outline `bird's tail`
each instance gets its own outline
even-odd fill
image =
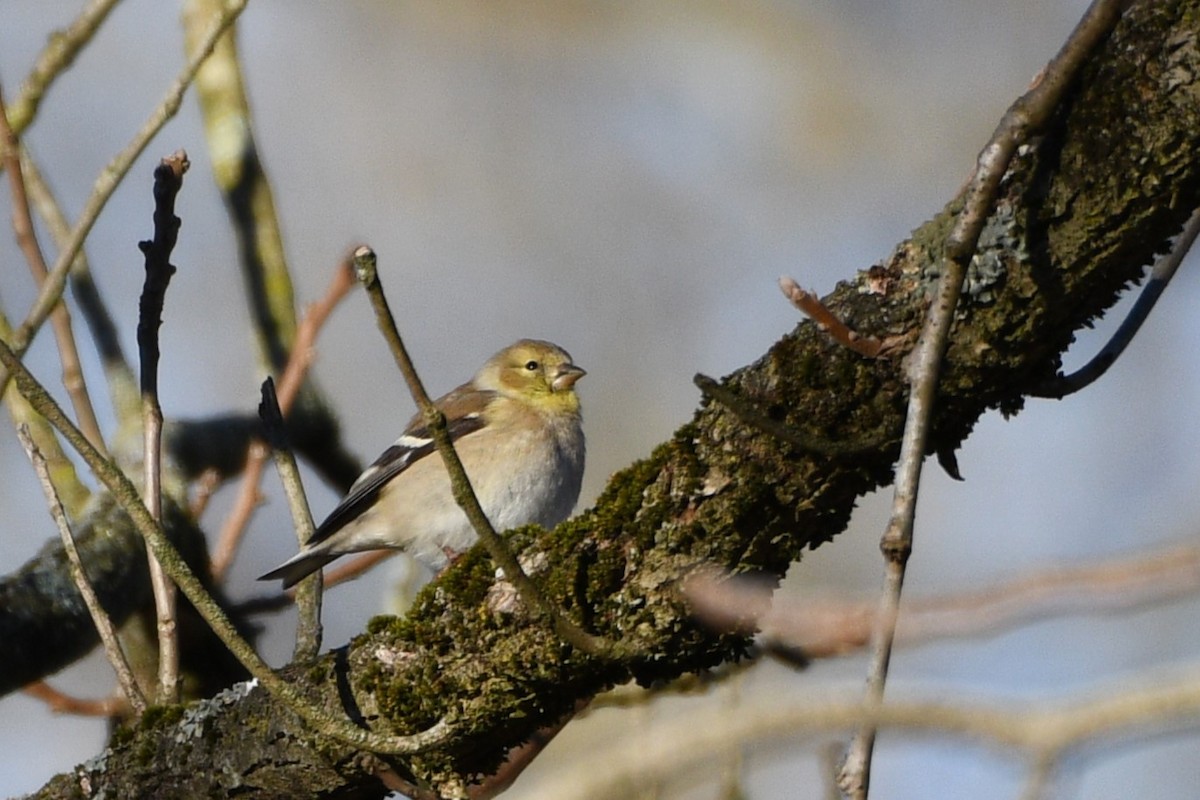
[[[257,578],[262,581],[282,579],[282,588],[286,590],[336,558],[336,556],[323,553],[301,552],[275,569]]]

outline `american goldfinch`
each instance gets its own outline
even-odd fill
[[[568,517],[578,498],[586,456],[579,401],[573,386],[585,373],[564,349],[546,341],[523,339],[493,355],[471,380],[435,401],[446,418],[450,436],[485,513],[497,531],[534,523],[550,528]],[[377,549],[404,549],[427,563],[436,564],[452,552],[465,551],[478,537],[452,495],[448,474],[420,413],[416,414],[397,441],[361,474],[344,498],[295,557],[262,576],[260,580],[282,579],[285,589],[342,554]]]

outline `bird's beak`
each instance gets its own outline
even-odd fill
[[[551,382],[551,389],[556,392],[568,390],[581,378],[586,374],[585,370],[572,364],[565,364],[558,367]]]

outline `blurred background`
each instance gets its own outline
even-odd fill
[[[724,374],[756,358],[798,320],[775,286],[783,273],[821,294],[880,259],[951,197],[1005,108],[1056,51],[1087,5],[1081,0],[876,3],[869,0],[768,0],[725,2],[547,0],[305,3],[254,0],[238,27],[261,155],[275,192],[300,304],[316,300],[349,244],[373,245],[401,328],[430,391],[443,392],[464,379],[492,352],[522,335],[555,340],[590,372],[581,385],[590,458],[581,507],[593,501],[609,474],[643,455],[689,417],[699,399],[693,373]],[[1075,564],[1195,538],[1200,512],[1200,436],[1194,410],[1200,371],[1177,343],[1197,341],[1198,276],[1186,265],[1138,339],[1101,383],[1063,402],[1034,401],[1015,419],[986,416],[958,456],[965,484],[927,469],[906,592],[913,598],[965,590],[1056,564]],[[183,221],[162,331],[161,400],[168,417],[254,409],[260,382],[231,232],[210,172],[196,101],[192,94],[112,198],[86,249],[131,354],[143,263],[135,243],[151,234],[151,172],[159,156],[184,147],[193,165],[176,208]],[[902,649],[894,659],[889,695],[1037,704],[1088,689],[1152,680],[1198,659],[1200,604],[1190,599],[1111,616],[1059,617],[995,636]],[[79,212],[99,171],[141,126],[183,64],[178,2],[126,0],[47,98],[25,137],[71,216]],[[315,374],[340,414],[349,447],[368,461],[393,440],[412,408],[362,295],[355,294],[338,309],[321,336]],[[1027,772],[1019,758],[968,741],[883,734],[872,783],[879,798],[1013,798]],[[0,796],[26,792],[101,750],[103,723],[51,715],[40,702],[16,693],[0,700]],[[1189,796],[1200,783],[1196,738],[1179,735],[1085,753],[1069,762],[1062,784],[1069,797]],[[786,592],[873,598],[883,574],[877,546],[890,496],[866,497],[850,529],[792,569]],[[14,571],[55,534],[12,429],[0,425],[0,570]],[[571,725],[508,795],[531,799],[554,771],[588,758],[601,740],[706,702],[730,702],[725,689],[713,696],[597,713]],[[0,79],[10,100],[52,31],[77,15],[81,3],[0,0]],[[805,740],[746,750],[742,784],[748,798],[823,796],[819,741]],[[285,503],[272,475],[229,587],[235,598],[260,593],[254,577],[296,551]],[[739,681],[735,691],[817,698],[862,684],[863,658],[826,660],[799,674],[769,664]],[[342,644],[382,609],[400,567],[390,564],[326,598],[326,647]],[[11,320],[23,318],[35,294],[24,264],[10,236],[0,236],[0,304]],[[98,697],[112,688],[108,664],[96,655],[51,680],[62,691]],[[719,797],[716,767],[663,783],[664,797]],[[293,617],[273,618],[261,646],[275,665],[290,655]],[[58,384],[53,338],[42,332],[26,361],[45,382]],[[1086,361],[1119,315],[1080,337],[1069,364]],[[313,514],[323,517],[338,497],[307,472]],[[86,368],[104,425],[111,430],[97,364],[85,344]],[[214,530],[231,498],[223,491],[205,517]],[[11,201],[0,191],[6,230]]]

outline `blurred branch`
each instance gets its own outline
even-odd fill
[[[177,113],[183,96],[199,68],[221,34],[243,10],[247,0],[228,0],[221,15],[213,21],[195,58],[190,61],[168,90],[167,94],[126,148],[113,158],[97,178],[85,206],[40,290],[37,298],[22,324],[14,331],[7,344],[18,357],[23,356],[33,337],[61,299],[70,269],[85,240],[101,211],[136,159],[166,123]],[[0,394],[4,390],[11,375],[9,370],[0,368]]]
[[[46,459],[52,480],[71,518],[76,519],[86,504],[91,494],[90,490],[80,481],[73,462],[68,458],[59,443],[52,428],[11,385],[3,394],[3,401],[16,428],[24,424],[29,428],[31,436]],[[12,330],[5,315],[0,310],[0,340],[7,341],[11,339]]]
[[[861,725],[939,734],[963,741],[1002,746],[1027,756],[1035,765],[1052,763],[1068,752],[1077,752],[1094,742],[1138,744],[1147,726],[1165,725],[1193,729],[1200,725],[1200,673],[1195,672],[1130,688],[1129,681],[1052,704],[1042,700],[1027,704],[984,705],[960,698],[949,701],[894,700],[878,706],[855,701],[845,696],[819,699],[798,694],[789,701],[774,693],[747,698],[733,715],[725,705],[685,714],[610,739],[609,744],[589,753],[586,771],[574,764],[542,780],[539,795],[562,800],[604,800],[629,797],[632,788],[711,765],[736,740],[750,748],[786,737],[839,732],[850,726]]]
[[[899,615],[896,634],[898,643],[909,647],[932,640],[990,634],[1034,621],[1066,614],[1096,614],[1162,603],[1200,591],[1200,547],[1185,544],[1149,553],[1137,553],[1091,565],[1055,567],[1036,571],[975,591],[909,600]],[[771,581],[698,573],[690,577],[684,587],[696,615],[719,630],[751,634],[757,631],[768,648],[774,641],[800,650],[813,659],[846,655],[865,646],[869,642],[874,606],[868,601],[840,601],[831,598],[776,596]]]
[[[326,590],[358,578],[376,565],[396,555],[398,551],[390,550],[376,550],[361,554],[332,569],[321,570],[321,589]],[[286,591],[272,593],[249,598],[238,603],[236,609],[238,613],[248,615],[264,614],[278,612],[291,607],[296,601],[296,587]]]
[[[350,258],[348,254],[337,266],[324,295],[318,302],[310,304],[298,332],[291,354],[280,379],[278,398],[280,410],[285,415],[289,415],[315,357],[316,338],[333,311],[355,285]],[[250,518],[260,499],[260,482],[269,452],[258,442],[250,446],[245,466],[234,503],[219,534],[213,557],[213,575],[219,581],[223,580],[233,562]],[[288,428],[284,425],[279,435],[288,438]]]
[[[238,244],[240,264],[263,372],[280,375],[297,343],[297,318],[293,290],[271,188],[254,141],[254,127],[236,44],[235,29],[231,29],[218,39],[212,58],[196,75],[196,87],[215,179],[225,201]],[[306,425],[288,426],[292,447],[311,461],[318,471],[340,489],[346,489],[362,470],[359,460],[343,448],[335,416],[311,375],[305,379],[295,403],[295,414],[306,420]],[[199,52],[206,23],[221,8],[221,0],[187,0],[183,16],[186,51],[194,58]]]
[[[120,0],[91,0],[76,19],[64,30],[53,33],[48,39],[48,44],[39,56],[33,70],[22,85],[20,94],[8,109],[8,120],[16,134],[20,134],[32,123],[44,94],[54,80],[67,70],[83,47],[87,45],[112,10]]]
[[[85,251],[81,247],[69,271],[72,293],[88,327],[92,342],[98,352],[104,372],[111,404],[119,425],[132,426],[140,416],[140,405],[136,378],[122,351],[116,327],[93,279]],[[31,200],[59,248],[64,247],[70,237],[71,226],[27,147],[22,146],[21,162]]]
[[[297,322],[292,286],[270,185],[257,154],[250,111],[236,45],[235,28],[231,27],[216,40],[211,59],[196,74],[197,97],[203,118],[215,180],[227,204],[239,246],[240,259],[263,370],[276,374],[284,368],[296,337]],[[223,0],[187,0],[182,17],[188,58],[196,58],[209,22],[220,12]]]
[[[40,286],[45,283],[48,270],[34,229],[20,156],[21,147],[16,135],[9,126],[4,102],[0,96],[0,144],[3,148],[4,167],[8,174],[13,206],[12,215],[14,232],[36,283]],[[104,453],[105,446],[83,375],[69,313],[65,304],[59,302],[50,315],[63,372],[63,383],[68,392],[81,429],[96,448]]]
[[[43,681],[38,681],[23,687],[23,693],[44,702],[53,713],[95,717],[113,717],[127,708],[125,701],[115,696],[98,700],[87,700],[64,694]]]

